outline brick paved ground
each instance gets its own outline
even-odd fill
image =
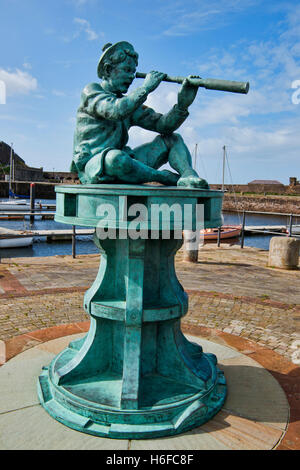
[[[252,340],[281,354],[290,359],[295,352],[293,342],[300,337],[300,271],[285,271],[266,268],[267,252],[252,248],[242,249],[223,244],[219,249],[214,245],[206,245],[199,253],[199,262],[195,264],[182,262],[182,251],[176,256],[176,266],[178,277],[189,294],[190,306],[188,314],[183,320],[186,326],[206,326]],[[4,340],[23,333],[60,324],[85,321],[89,318],[82,309],[83,293],[95,278],[98,269],[99,255],[81,255],[74,260],[69,256],[64,257],[3,259],[0,268],[0,339]]]

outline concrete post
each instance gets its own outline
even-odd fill
[[[197,263],[198,261],[198,246],[196,250],[195,247],[195,242],[196,234],[194,231],[188,230],[184,230],[184,242],[183,246],[184,250],[184,261],[188,261],[190,262]]]
[[[270,239],[269,253],[268,266],[273,267],[290,270],[293,269],[297,269],[299,261],[299,256],[300,240],[290,237],[274,237]]]

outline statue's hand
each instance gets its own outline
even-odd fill
[[[193,102],[196,96],[198,90],[198,86],[193,85],[192,81],[189,80],[195,78],[201,78],[198,76],[191,76],[191,75],[185,79],[179,92],[178,93],[178,107],[181,109],[186,110]]]
[[[151,72],[147,74],[145,79],[143,85],[146,89],[148,93],[149,93],[153,91],[158,87],[161,82],[166,76],[166,74],[156,71],[151,71]]]

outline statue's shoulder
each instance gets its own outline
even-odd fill
[[[99,83],[90,83],[86,85],[82,91],[82,95],[87,96],[97,93],[105,93],[105,91],[104,91]]]

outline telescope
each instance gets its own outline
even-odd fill
[[[223,80],[218,79],[206,78],[207,79],[201,78],[189,78],[189,82],[196,86],[201,87],[208,89],[215,90],[232,92],[236,93],[247,94],[249,90],[249,82],[243,82]],[[186,77],[171,77],[167,75],[162,81],[168,82],[182,84]],[[145,78],[147,74],[138,72],[136,74],[136,78]]]

